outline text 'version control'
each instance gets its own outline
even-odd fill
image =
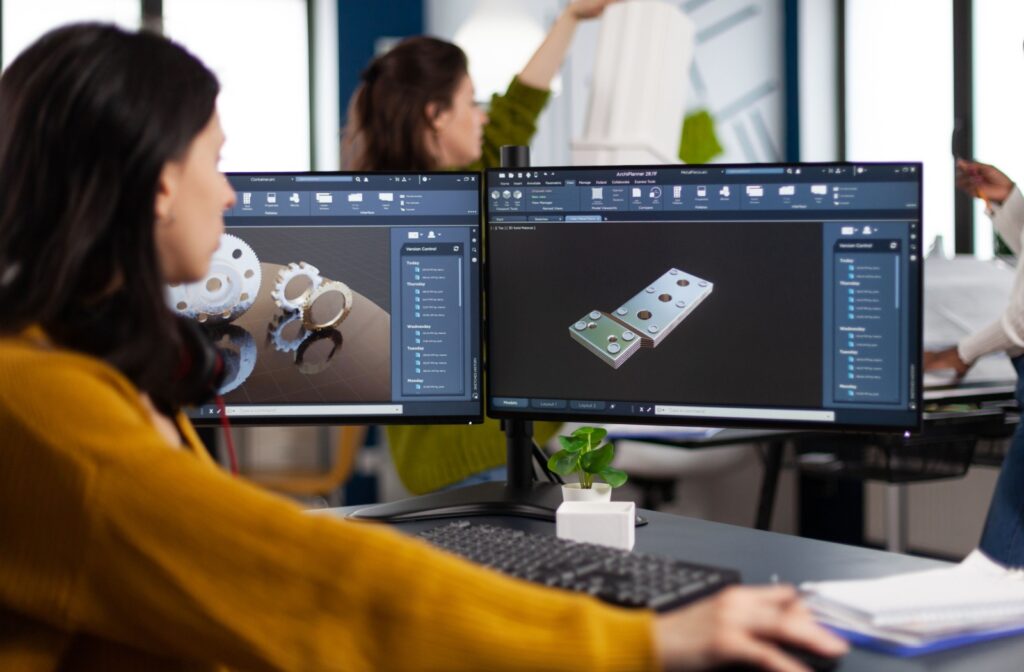
[[[465,245],[459,244],[408,243],[401,250],[401,288],[402,334],[401,361],[403,396],[464,395],[465,377],[463,330],[466,308],[462,284]]]
[[[900,391],[899,365],[900,345],[898,328],[900,309],[900,241],[886,240],[860,241],[840,241],[836,243],[833,259],[833,276],[835,280],[833,291],[834,401],[842,403],[895,403],[899,401]]]

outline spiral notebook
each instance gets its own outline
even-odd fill
[[[820,621],[849,637],[854,643],[899,655],[915,655],[1024,632],[1024,574],[1019,570],[1010,570],[992,561],[976,550],[961,563],[952,567],[864,580],[805,583],[800,587],[808,604]]]

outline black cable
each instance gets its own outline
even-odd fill
[[[533,456],[540,465],[542,472],[546,474],[549,482],[561,484],[565,485],[565,481],[557,474],[548,469],[547,464],[547,459],[542,450],[534,442],[532,448]]]

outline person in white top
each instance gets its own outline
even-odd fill
[[[987,326],[961,340],[957,345],[940,351],[924,352],[924,370],[952,369],[962,378],[979,358],[989,353],[1004,351],[1010,356],[1018,375],[1016,395],[1019,407],[1024,408],[1024,293],[1024,264],[1018,263],[1012,291],[1007,307],[1000,316]],[[979,548],[994,560],[1008,566],[1024,566],[1024,424],[1018,426],[1003,464],[986,520]],[[997,231],[1008,247],[1020,258],[1024,242],[1024,195],[1009,177],[993,166],[981,163],[957,160],[957,186],[973,196],[983,199]]]
[[[986,327],[964,338],[955,346],[944,350],[924,353],[924,370],[953,369],[962,377],[980,357],[993,352],[1006,351],[1015,356],[1024,352],[1024,276],[1019,266],[1009,304],[1001,316]],[[1011,179],[992,165],[958,160],[957,165],[957,186],[968,193],[985,201],[996,229],[1006,244],[1016,255],[1020,256],[1024,229],[1024,196]]]

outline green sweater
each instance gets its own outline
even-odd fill
[[[486,418],[482,425],[432,425],[388,427],[388,438],[393,461],[404,486],[412,493],[419,494],[433,491],[458,482],[473,474],[505,464],[505,438],[498,421]],[[482,170],[500,165],[500,147],[504,145],[527,145],[535,132],[537,119],[550,96],[550,92],[533,88],[513,79],[506,94],[492,96],[488,123],[484,129],[481,159],[467,168],[471,170]],[[553,423],[535,423],[535,432],[538,442],[545,443],[555,432],[558,425]]]

